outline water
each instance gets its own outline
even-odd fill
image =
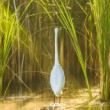
[[[58,102],[59,99],[57,97],[55,105],[53,102],[54,98],[53,100],[53,95],[50,95],[50,93],[43,93],[38,94],[34,93],[30,94],[24,94],[21,96],[14,96],[14,95],[9,97],[1,98],[0,99],[0,110],[110,110],[110,103],[108,102],[101,102],[99,99],[99,91],[95,89],[94,91],[93,89],[93,93],[94,99],[91,101],[89,101],[89,97],[87,91],[83,89],[84,90],[80,90],[76,92],[68,93],[68,96],[66,92],[62,97],[60,105]]]
[[[77,104],[77,106],[74,105],[74,102],[68,99],[64,99],[62,100],[66,102],[64,103],[58,104],[57,102],[54,106],[53,103],[49,100],[39,100],[39,98],[25,97],[24,98],[20,99],[22,98],[19,99],[19,98],[6,99],[2,101],[0,101],[0,110],[110,110],[110,108],[109,104],[101,104],[101,103],[97,105],[93,104],[95,105],[89,105],[85,103],[86,104],[82,103],[84,104]]]

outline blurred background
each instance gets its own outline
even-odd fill
[[[65,73],[66,81],[64,89],[64,93],[74,92],[82,88],[86,88],[85,78],[79,61],[72,42],[70,35],[66,26],[62,25],[61,20],[58,18],[59,12],[58,8],[55,2],[51,0],[11,0],[1,0],[0,3],[0,73],[2,79],[1,84],[2,95],[17,95],[21,94],[30,93],[30,91],[34,93],[42,93],[49,92],[52,94],[50,86],[50,73],[54,64],[54,28],[57,27],[59,28],[58,39],[58,45],[59,57],[60,63]],[[96,44],[96,33],[94,25],[94,21],[91,15],[91,10],[88,4],[88,0],[79,0],[78,2],[75,0],[64,0],[65,9],[69,12],[74,23],[75,30],[84,62],[86,66],[88,80],[91,87],[99,85],[99,61]]]

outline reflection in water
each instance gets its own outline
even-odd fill
[[[24,98],[22,99],[6,99],[2,101],[0,101],[0,110],[11,110],[9,109],[14,110],[110,110],[110,106],[107,104],[101,104],[101,103],[98,105],[91,105],[84,103],[86,104],[80,104],[76,106],[74,106],[74,102],[71,103],[71,104],[68,102],[72,102],[68,99],[63,99],[64,102],[65,100],[65,104],[61,103],[63,104],[57,104],[59,103],[53,104],[50,100],[52,99],[47,100],[47,98],[44,102],[44,100],[40,100],[39,98]]]
[[[54,105],[53,100],[53,95],[50,95],[50,93],[38,94],[34,93],[30,94],[26,94],[18,97],[14,96],[8,97],[5,98],[0,100],[0,110],[110,110],[110,103],[102,102],[101,103],[99,99],[98,95],[99,97],[99,92],[98,90],[94,90],[93,93],[94,98],[95,96],[95,100],[89,101],[89,97],[88,92],[85,91],[87,90],[82,89],[84,90],[78,90],[80,91],[69,93],[65,93],[62,97],[60,105],[59,103],[55,103]],[[58,101],[57,99],[56,102]]]
[[[87,103],[79,104],[77,101],[78,104],[77,105],[73,105],[77,102],[74,102],[76,100],[74,99],[73,98],[74,101],[71,101],[71,99],[65,98],[67,99],[63,98],[63,102],[66,102],[64,103],[60,103],[62,104],[57,103],[53,104],[52,101],[52,99],[41,100],[40,98],[34,97],[36,98],[32,97],[23,97],[25,98],[20,99],[22,98],[18,99],[20,98],[5,99],[2,101],[1,99],[0,104],[0,110],[110,110],[110,107],[108,103],[101,103],[97,105],[96,104],[92,105],[90,105]]]
[[[83,107],[83,106],[76,109],[77,110],[110,110],[110,104],[106,103],[104,104],[100,103],[99,105],[88,105],[85,107]]]

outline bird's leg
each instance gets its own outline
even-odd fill
[[[54,104],[55,102],[55,94],[54,96]]]
[[[59,104],[61,101],[61,96],[59,96]]]

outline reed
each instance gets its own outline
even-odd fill
[[[91,11],[92,9],[92,16],[93,14],[96,30],[97,46],[97,50],[99,55],[100,69],[100,75],[101,91],[101,99],[103,100],[107,100],[108,98],[108,94],[109,94],[108,90],[109,80],[109,70],[108,66],[109,62],[108,63],[109,59],[110,43],[110,31],[109,33],[110,27],[110,12],[109,14],[110,6],[110,1],[108,0],[103,0],[105,1],[99,0],[92,0],[94,1],[90,1]]]
[[[86,61],[84,61],[84,60],[81,49],[78,39],[78,37],[76,33],[76,28],[75,30],[74,22],[70,13],[67,9],[64,3],[64,2],[61,1],[60,4],[55,0],[56,5],[59,11],[59,14],[57,15],[62,24],[67,30],[68,34],[69,33],[72,44],[74,49],[76,53],[82,69],[84,74],[85,80],[89,93],[90,99],[92,99],[92,94],[91,89],[89,84],[88,79],[86,68]]]
[[[18,14],[20,8],[19,7],[17,8],[15,0],[13,0],[14,8],[14,12],[11,11],[11,2],[12,1],[8,0],[5,6],[4,4],[4,0],[1,0],[0,3],[0,48],[1,46],[0,55],[0,93],[2,92],[2,88],[3,76],[6,71],[10,61],[11,61],[13,65],[14,55],[16,52],[17,51],[18,62],[14,61],[14,62],[18,63],[18,67],[17,69],[18,75],[11,74],[12,77],[15,76],[17,77],[19,81],[26,85],[21,78],[21,76],[19,75],[23,70],[22,61],[20,59],[21,53],[20,53],[23,48],[30,50],[30,48],[29,44],[31,44],[31,40],[29,35],[28,34],[28,33],[22,25],[22,24],[21,19],[23,15],[29,7],[33,0],[30,1],[27,5],[25,9],[21,15],[19,19]],[[15,66],[14,64],[12,69],[10,64],[10,66],[11,70],[15,71],[16,68],[15,67],[16,63]],[[10,81],[9,82],[8,86],[9,88]],[[6,92],[7,90],[7,88],[6,87]],[[13,73],[17,74],[14,72],[13,72]],[[26,86],[27,88],[29,87],[27,86]],[[23,37],[26,36],[25,38]],[[32,52],[31,50],[30,53]],[[36,56],[35,58],[37,59]],[[12,58],[13,56],[13,60]]]
[[[64,48],[65,39],[61,38],[63,39],[61,42],[60,54],[62,65],[64,65],[64,56],[64,51],[73,51],[72,47],[74,48],[84,74],[86,84],[89,92],[90,98],[91,100],[92,98],[91,87],[90,87],[87,74],[86,59],[88,56],[87,52],[88,46],[87,44],[88,42],[92,45],[92,41],[89,42],[88,40],[87,38],[83,37],[79,37],[76,31],[76,29],[73,17],[73,13],[69,4],[71,0],[68,1],[64,0],[65,1],[59,0],[54,0],[50,2],[50,0],[36,0],[25,1],[27,0],[20,1],[12,0],[8,0],[8,2],[5,2],[5,7],[4,4],[4,0],[1,0],[0,3],[0,15],[1,13],[0,20],[0,45],[2,49],[2,52],[0,49],[0,72],[1,86],[0,88],[2,88],[2,79],[4,74],[7,69],[12,72],[12,76],[6,89],[5,96],[11,82],[14,78],[13,79],[14,76],[18,78],[21,83],[22,81],[23,85],[28,82],[32,84],[32,80],[36,77],[39,78],[39,74],[41,79],[45,76],[45,80],[49,75],[49,73],[51,66],[50,67],[48,65],[52,64],[52,55],[51,54],[53,50],[53,45],[52,47],[53,42],[52,38],[53,34],[52,31],[55,26],[60,26],[66,30],[65,32],[66,34],[65,36],[69,35],[69,42],[71,39],[72,46],[68,48]],[[72,58],[73,58],[71,53],[71,56],[67,58],[67,59],[69,69],[65,71],[69,71],[67,74],[69,77],[68,73],[70,72],[70,67],[73,72],[73,69],[72,65],[75,65],[74,64],[71,59]],[[83,13],[87,14],[85,10],[82,7],[77,0],[75,0],[76,2],[83,12]],[[81,46],[84,42],[85,44],[85,50],[81,50]],[[58,23],[54,22],[54,16],[56,21],[57,18]],[[39,84],[40,79],[35,82]],[[66,44],[71,46],[70,42]],[[78,62],[78,67],[76,67],[76,69],[80,67]],[[12,67],[7,63],[11,64],[12,61]],[[43,72],[43,70],[47,71],[49,72]],[[18,81],[14,79],[15,83]],[[8,77],[8,74],[6,74],[6,77]],[[25,87],[29,88],[28,87],[27,84]],[[26,82],[24,84],[23,81],[24,81]],[[85,55],[84,57],[84,53],[85,51]],[[71,62],[68,61],[69,59]],[[82,40],[84,38],[83,42]],[[91,51],[92,53],[92,48]]]
[[[82,54],[80,45],[78,40],[78,36],[77,36],[73,20],[71,14],[66,5],[66,0],[65,2],[61,0],[57,1],[58,0],[54,0],[53,3],[55,6],[55,10],[54,8],[55,13],[61,24],[64,29],[65,27],[66,32],[68,33],[71,40],[71,42],[75,51],[79,61],[84,74],[85,80],[89,93],[90,99],[92,99],[92,95],[91,88],[89,84],[87,74],[86,67],[86,63],[84,59]],[[45,4],[44,1],[43,4]],[[45,5],[44,6],[45,8]]]
[[[0,14],[1,12],[0,23],[0,36],[2,41],[1,44],[2,49],[1,47],[0,60],[1,60],[0,63],[0,93],[2,90],[2,81],[3,75],[5,71],[8,61],[8,59],[12,45],[15,39],[15,38],[11,36],[16,35],[14,30],[16,30],[15,23],[15,15],[10,13],[9,9],[10,5],[10,2],[8,2],[7,9],[3,6],[3,3],[1,3],[0,12],[1,10]]]

